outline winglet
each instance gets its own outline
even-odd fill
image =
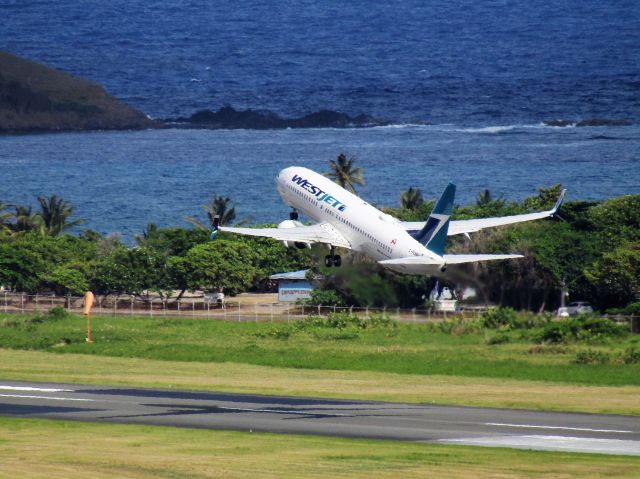
[[[550,211],[550,215],[554,215],[557,211],[563,202],[564,199],[567,191],[566,189],[563,189],[559,197],[554,206]]]
[[[210,236],[210,240],[216,239],[215,238],[219,230],[220,216],[215,214],[212,225],[213,228]]]

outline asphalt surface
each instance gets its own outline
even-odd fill
[[[293,434],[307,434],[363,438],[442,443],[615,454],[640,455],[640,417],[625,416],[443,406],[224,393],[22,382],[0,381],[0,415],[5,416],[135,424]]]

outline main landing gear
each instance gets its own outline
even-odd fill
[[[324,263],[326,267],[330,267],[333,266],[337,267],[341,266],[342,262],[341,256],[336,254],[335,253],[335,247],[331,247],[331,253],[325,256]]]

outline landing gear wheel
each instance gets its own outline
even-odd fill
[[[297,221],[299,216],[297,210],[294,209],[294,210],[290,212],[289,216],[290,220],[295,221]]]
[[[339,255],[334,255],[333,258],[333,263],[335,267],[337,267],[341,266],[342,262],[341,256]]]
[[[324,261],[325,266],[327,267],[331,267],[333,264],[333,257],[330,255],[326,255]]]

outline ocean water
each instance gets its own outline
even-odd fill
[[[0,48],[98,82],[111,93],[154,117],[188,115],[201,108],[216,109],[228,103],[237,108],[268,109],[289,117],[327,108],[352,114],[367,113],[396,122],[429,121],[439,124],[490,125],[532,124],[555,118],[637,118],[640,108],[640,3],[636,0],[556,0],[473,1],[457,0],[407,0],[400,2],[305,0],[278,2],[258,0],[218,0],[214,2],[139,0],[116,0],[105,2],[3,0],[0,4]]]
[[[394,122],[394,127],[347,130],[320,129],[269,131],[157,131],[70,133],[0,137],[0,201],[33,205],[38,194],[58,194],[71,202],[88,227],[104,233],[119,232],[129,239],[150,221],[163,225],[185,225],[184,216],[197,214],[213,192],[231,196],[240,217],[257,222],[276,222],[288,215],[274,188],[273,178],[281,168],[297,164],[326,172],[327,162],[341,152],[354,156],[364,169],[367,186],[360,191],[364,198],[381,206],[398,204],[400,192],[411,186],[420,187],[427,198],[437,196],[449,180],[458,184],[458,203],[469,203],[485,187],[514,201],[534,194],[537,187],[561,183],[569,189],[569,199],[601,199],[615,195],[640,192],[640,3],[636,0],[489,1],[485,2],[407,0],[402,2],[338,1],[192,1],[117,0],[106,2],[1,0],[0,48],[100,83],[114,96],[156,118],[190,114],[201,108],[215,109],[228,104],[238,108],[268,109],[285,116],[296,116],[323,109],[374,115]],[[631,118],[633,127],[553,128],[540,125],[545,119]],[[418,122],[431,122],[432,126],[414,126]]]
[[[410,187],[419,187],[426,198],[437,198],[449,181],[457,183],[457,204],[473,202],[477,194],[485,188],[512,201],[536,194],[536,188],[560,183],[568,189],[568,199],[598,200],[615,195],[640,192],[640,170],[637,166],[640,149],[640,127],[556,128],[531,125],[504,127],[411,126],[337,130],[331,129],[260,131],[238,130],[164,130],[128,132],[67,133],[0,137],[0,199],[8,203],[33,205],[38,195],[58,194],[72,203],[78,216],[88,220],[84,226],[105,233],[119,232],[129,240],[150,221],[163,226],[186,226],[185,215],[201,215],[200,205],[207,202],[213,193],[230,196],[236,207],[238,219],[246,218],[252,222],[275,223],[287,218],[288,210],[276,192],[274,179],[280,169],[292,165],[306,166],[320,172],[328,171],[328,161],[342,152],[355,157],[364,171],[366,186],[358,189],[364,199],[379,206],[398,206],[400,193]]]

